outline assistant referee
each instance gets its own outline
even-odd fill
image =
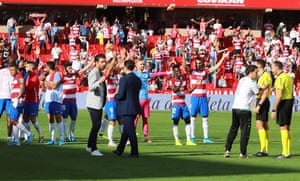
[[[269,135],[270,135],[268,123],[268,118],[270,107],[270,103],[269,98],[272,85],[272,78],[270,73],[264,70],[265,68],[265,61],[261,59],[259,59],[255,61],[255,65],[257,66],[258,70],[258,74],[259,78],[257,83],[259,87],[265,87],[265,89],[259,93],[256,97],[256,127],[258,131],[258,133],[260,144],[260,151],[254,154],[256,155],[254,156],[261,157],[268,156]]]
[[[276,121],[279,126],[281,135],[282,149],[282,154],[278,155],[277,158],[282,159],[290,158],[290,145],[291,143],[290,128],[292,113],[293,104],[294,100],[293,95],[293,80],[289,75],[284,72],[283,71],[283,65],[280,61],[276,61],[272,63],[272,71],[275,77],[276,77],[274,85],[274,87],[276,91],[276,98],[275,102],[273,106],[271,117],[274,121],[276,117]]]

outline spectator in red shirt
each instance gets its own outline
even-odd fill
[[[173,27],[170,33],[170,35],[173,41],[173,45],[174,45],[175,39],[176,39],[178,34],[179,34],[179,30],[177,28],[177,24],[173,24]]]

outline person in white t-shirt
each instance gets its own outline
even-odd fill
[[[59,62],[60,58],[60,54],[62,53],[62,49],[59,47],[57,41],[56,43],[55,41],[54,46],[51,50],[52,59],[56,62]]]
[[[292,27],[292,29],[291,29],[289,34],[291,41],[292,45],[294,45],[296,43],[298,35],[298,33],[295,28],[296,27]]]
[[[236,90],[234,102],[232,108],[232,123],[228,133],[225,148],[225,152],[224,157],[226,158],[230,157],[230,151],[232,147],[233,142],[237,135],[239,126],[241,130],[240,147],[240,158],[247,158],[247,147],[250,134],[251,126],[251,115],[252,117],[251,108],[255,110],[254,96],[259,93],[259,88],[256,82],[257,78],[257,74],[258,70],[256,65],[249,65],[246,69],[247,76],[240,79]]]
[[[221,24],[219,19],[217,18],[214,24],[213,23],[213,28],[216,32],[217,30],[222,28],[222,24]]]
[[[73,73],[78,72],[84,67],[84,65],[80,60],[80,56],[78,53],[76,56],[76,59],[72,61],[72,67]]]

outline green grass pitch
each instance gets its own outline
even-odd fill
[[[280,136],[278,128],[274,121],[270,120],[271,141],[269,151],[270,156],[263,158],[252,157],[251,155],[259,150],[259,146],[258,137],[253,116],[251,135],[248,147],[249,159],[239,159],[239,135],[233,146],[231,158],[226,159],[223,157],[225,140],[231,121],[231,112],[211,112],[209,118],[209,132],[210,138],[216,142],[208,145],[201,142],[202,138],[202,125],[199,116],[196,121],[197,128],[196,132],[197,146],[175,146],[172,131],[172,124],[169,111],[152,111],[151,115],[149,133],[154,143],[144,143],[141,128],[141,119],[139,123],[137,130],[139,142],[140,158],[136,159],[128,158],[130,149],[127,147],[124,154],[120,157],[116,156],[112,153],[113,148],[107,146],[107,140],[100,138],[98,140],[98,147],[103,154],[104,152],[104,157],[91,157],[85,150],[88,134],[91,124],[88,114],[86,110],[80,110],[76,129],[77,143],[67,143],[63,146],[50,146],[37,143],[37,136],[34,139],[32,144],[12,147],[7,146],[6,138],[7,136],[5,116],[1,117],[0,128],[0,180],[6,181],[13,180],[44,180],[48,181],[61,180],[223,180],[257,180],[265,181],[270,180],[300,180],[300,113],[294,113],[292,124],[292,158],[284,160],[279,160],[272,157],[281,153],[281,147]],[[43,131],[46,141],[49,137],[48,125],[44,112],[40,112],[39,121]],[[184,122],[180,120],[179,133],[182,142],[185,142]],[[117,126],[114,135],[116,143],[119,139],[119,134]],[[33,127],[31,127],[34,134],[37,134]]]

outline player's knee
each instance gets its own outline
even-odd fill
[[[173,119],[173,123],[174,125],[178,125],[179,123],[179,119]]]
[[[190,117],[184,119],[185,123],[186,124],[190,124]]]
[[[109,123],[109,125],[115,126],[115,121],[114,120],[110,120]]]

